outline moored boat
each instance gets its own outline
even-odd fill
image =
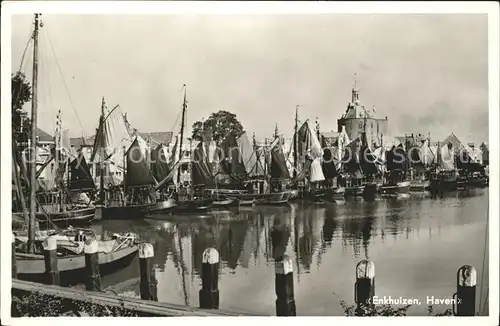
[[[345,198],[345,188],[343,187],[338,187],[334,188],[328,189],[328,191],[324,194],[323,199],[329,202],[334,202],[343,201]]]
[[[159,201],[150,207],[147,212],[148,215],[157,214],[167,214],[173,212],[177,206],[177,204],[175,200],[171,198],[168,199],[163,201]]]
[[[124,237],[119,237],[109,240],[97,240],[99,268],[101,275],[109,274],[129,264],[138,251],[138,246],[134,235],[129,234]],[[56,242],[58,254],[57,261],[60,280],[61,284],[66,285],[71,285],[80,283],[84,281],[85,273],[85,265],[84,242],[61,238]],[[18,278],[27,280],[38,281],[42,280],[46,277],[45,268],[45,262],[43,252],[43,244],[39,241],[35,241],[35,253],[26,253],[21,250],[15,252],[16,264]],[[22,247],[24,243],[18,242],[18,246]]]
[[[193,213],[204,212],[212,208],[213,203],[213,199],[204,198],[200,198],[202,199],[195,199],[187,200],[189,199],[184,200],[180,200],[176,202],[177,206],[174,208],[174,212],[177,213]]]
[[[78,208],[61,212],[57,212],[48,214],[39,212],[35,216],[36,220],[38,221],[41,227],[56,225],[57,226],[66,226],[70,225],[77,226],[82,226],[89,225],[94,220],[96,208],[94,207],[87,208]],[[23,218],[23,213],[12,213],[17,218]]]

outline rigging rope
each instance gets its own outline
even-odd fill
[[[59,64],[59,62],[53,46],[49,35],[45,27],[44,31],[49,44],[55,59],[57,67],[62,79],[64,86],[73,110],[75,114],[79,124],[82,130],[82,135],[85,139],[86,138],[86,134],[84,129],[83,124],[82,124],[77,111],[70,93],[62,70]]]

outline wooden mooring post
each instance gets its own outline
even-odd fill
[[[141,299],[146,300],[154,301],[158,301],[157,292],[157,281],[154,273],[153,265],[154,249],[152,244],[148,243],[142,243],[139,247],[139,255],[140,277],[140,291]]]
[[[53,236],[48,236],[44,241],[44,250],[45,272],[45,283],[51,285],[60,285],[60,281],[58,269],[57,250],[57,239]]]
[[[88,291],[101,291],[101,281],[99,268],[98,255],[98,243],[96,239],[92,238],[87,238],[85,241],[84,251],[85,253],[85,266],[86,280],[85,284]]]
[[[11,260],[12,278],[17,278],[17,269],[15,251],[16,247],[15,240],[15,236],[16,235],[12,234],[12,247]]]
[[[465,265],[460,267],[457,273],[457,292],[453,296],[456,301],[456,308],[453,304],[453,314],[457,316],[475,316],[476,292],[476,277],[477,273],[474,267],[469,265]]]
[[[218,283],[219,255],[218,251],[214,248],[207,248],[202,255],[202,268],[201,272],[202,284],[202,288],[199,292],[199,302],[200,308],[205,309],[219,309],[219,294]]]
[[[372,299],[375,294],[375,267],[373,262],[368,260],[361,260],[356,266],[356,279],[354,293],[357,306],[355,313],[358,317],[364,315],[364,308],[373,308],[374,306]]]
[[[275,303],[276,307],[276,316],[296,316],[296,306],[294,298],[293,269],[293,264],[292,260],[288,255],[284,255],[281,260],[275,261],[275,290],[277,298]]]

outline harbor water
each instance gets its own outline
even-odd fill
[[[274,258],[284,253],[293,259],[295,296],[297,315],[343,316],[340,299],[349,305],[354,304],[355,265],[362,259],[369,259],[375,263],[375,294],[379,297],[417,299],[422,303],[410,307],[407,315],[427,315],[427,298],[433,296],[437,299],[451,298],[456,289],[456,271],[463,265],[473,265],[477,271],[477,307],[481,307],[479,313],[487,314],[488,277],[488,250],[484,240],[487,234],[488,189],[478,189],[472,194],[451,194],[441,198],[412,197],[407,199],[385,199],[372,202],[355,201],[333,204],[317,204],[298,202],[281,207],[259,207],[212,211],[203,216],[189,215],[162,216],[163,220],[139,220],[101,221],[94,223],[93,228],[98,232],[135,232],[144,240],[153,244],[155,251],[155,264],[159,301],[198,307],[198,292],[201,287],[200,273],[202,252],[209,247],[216,247],[220,254],[220,308],[244,311],[265,315],[275,315]],[[102,278],[103,286],[120,294],[139,297],[139,270],[137,256],[130,266]],[[285,242],[273,248],[270,233],[275,225],[286,231]],[[433,304],[434,311],[441,312],[452,306]]]

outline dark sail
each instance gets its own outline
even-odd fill
[[[326,141],[324,136],[321,136],[321,141],[323,149],[323,154],[322,167],[323,173],[326,179],[332,179],[336,177],[337,177],[338,173],[336,167],[335,157],[333,153],[333,150]]]
[[[95,185],[89,168],[85,158],[82,153],[79,153],[78,157],[73,160],[69,163],[70,178],[69,191],[82,190],[88,190],[95,189]]]
[[[223,158],[220,163],[222,170],[236,180],[241,180],[246,179],[247,173],[239,147],[236,138],[233,133],[230,133],[224,140],[220,145],[220,147],[223,153]]]
[[[476,162],[474,162],[466,150],[461,150],[456,156],[455,160],[457,169],[462,170],[464,170],[470,173],[477,172],[481,173],[481,175],[485,175],[485,167],[480,164]]]
[[[127,158],[127,163],[126,174],[125,178],[127,187],[138,187],[152,185],[156,184],[156,183],[146,162],[146,158],[140,146],[137,137],[130,147],[126,154]]]
[[[398,147],[393,146],[390,151],[387,151],[386,154],[387,170],[390,171],[397,170],[402,171],[405,177],[410,167],[410,163],[407,155],[401,143]]]
[[[356,139],[346,146],[342,160],[343,164],[343,170],[348,173],[355,173],[359,174],[361,172],[360,161],[361,142],[360,138],[356,138]]]
[[[376,165],[377,159],[377,158],[371,151],[367,143],[366,136],[365,132],[364,134],[363,132],[362,137],[361,150],[359,158],[360,158],[360,164],[362,171],[364,175],[373,175],[378,173],[378,170]]]
[[[170,171],[170,167],[167,160],[167,156],[165,153],[163,144],[159,144],[155,149],[151,151],[151,172],[156,180],[160,181],[164,179],[168,176]]]
[[[193,186],[197,186],[202,185],[211,187],[215,185],[214,179],[206,156],[204,142],[199,142],[197,146],[193,152],[191,168],[192,170],[191,174]]]
[[[280,144],[278,144],[271,149],[271,165],[270,170],[271,178],[276,179],[290,179],[290,175],[286,163],[286,159]]]

